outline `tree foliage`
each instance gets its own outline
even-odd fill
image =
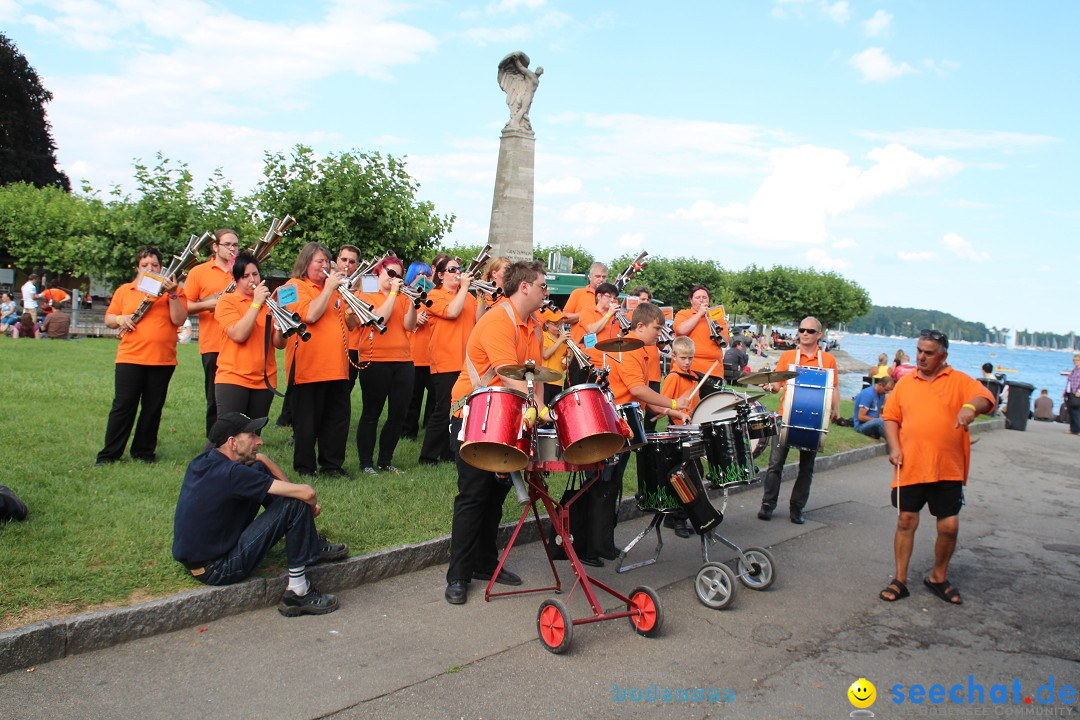
[[[37,74],[11,40],[0,32],[0,186],[23,181],[37,187],[52,187],[67,191],[71,189],[67,175],[56,168],[55,147],[51,134],[51,127],[46,118],[45,104],[52,99],[52,94],[43,87]]]
[[[586,274],[596,257],[588,251],[580,247],[567,244],[556,244],[548,246],[534,247],[533,257],[546,263],[550,252],[558,252],[561,257],[573,257],[572,272]]]

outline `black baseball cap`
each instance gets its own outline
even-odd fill
[[[219,417],[211,428],[208,438],[214,447],[219,447],[225,443],[228,438],[245,433],[253,433],[258,434],[268,421],[268,417],[256,418],[252,419],[243,413],[234,411],[225,414]]]

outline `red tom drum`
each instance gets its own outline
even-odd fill
[[[509,388],[499,387],[488,387],[475,390],[467,399],[462,428],[462,440],[459,452],[462,459],[469,464],[482,470],[505,473],[525,469],[529,462],[529,437],[522,432],[524,414],[529,402],[525,394]]]
[[[623,433],[615,407],[606,394],[595,384],[576,385],[555,397],[549,405],[565,460],[572,464],[585,465],[599,462],[614,455],[625,448],[627,439]]]

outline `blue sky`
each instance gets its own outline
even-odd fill
[[[509,115],[495,73],[502,56],[520,49],[545,70],[530,114],[537,137],[535,242],[581,244],[603,260],[627,252],[715,259],[730,268],[777,263],[835,271],[864,285],[875,303],[938,309],[998,327],[1079,332],[1080,231],[1077,79],[1080,56],[1073,48],[1080,6],[1075,3],[784,0],[773,2],[572,2],[560,0],[495,0],[491,2],[340,2],[0,0],[0,28],[16,42],[56,97],[49,107],[61,164],[76,183],[131,186],[133,159],[152,161],[155,151],[188,163],[200,179],[219,166],[239,190],[257,183],[263,153],[306,143],[322,153],[361,149],[404,155],[425,199],[457,217],[452,242],[486,241],[500,130]]]

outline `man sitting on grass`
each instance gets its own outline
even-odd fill
[[[865,388],[855,397],[853,423],[855,429],[860,433],[876,439],[885,438],[884,423],[880,416],[885,403],[885,397],[892,389],[895,381],[890,377],[886,376],[876,379],[872,385]]]
[[[173,556],[199,581],[209,585],[228,585],[245,579],[283,535],[285,539],[290,581],[277,609],[285,616],[331,613],[340,606],[334,594],[320,594],[306,578],[306,567],[317,562],[344,558],[349,554],[346,544],[331,544],[317,532],[314,520],[321,510],[313,487],[290,482],[276,463],[257,451],[262,442],[258,433],[267,422],[266,417],[253,419],[239,412],[228,412],[216,420],[208,436],[213,448],[197,456],[188,466],[180,491],[174,521]],[[260,505],[266,509],[259,515]]]

